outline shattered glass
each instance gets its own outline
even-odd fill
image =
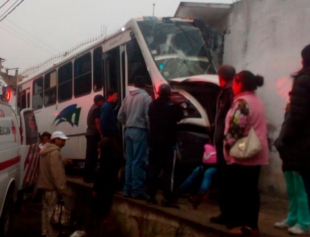
[[[171,21],[165,22],[158,20],[153,20],[151,21],[144,21],[138,22],[138,24],[157,66],[161,73],[168,81],[174,78],[186,77],[195,75],[208,74],[215,74],[216,70],[211,59],[211,53],[207,46],[199,28],[195,27],[192,22],[177,22]]]

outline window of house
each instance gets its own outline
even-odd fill
[[[44,106],[48,106],[53,105],[56,103],[56,88],[57,76],[56,71],[52,71],[54,72],[47,73],[44,77]]]
[[[65,65],[60,67],[58,71],[58,101],[61,102],[68,100],[70,100],[72,97],[72,62],[66,64]]]
[[[74,65],[74,95],[75,97],[79,97],[90,93],[91,91],[91,85],[92,87],[91,78],[92,74],[91,73],[91,55],[92,54],[88,53],[84,55],[75,60]]]
[[[96,48],[93,53],[93,73],[94,71],[93,80],[93,89],[94,91],[98,91],[102,89],[103,85],[103,77],[102,60],[102,48],[100,47],[98,48]]]
[[[39,79],[34,80],[33,85],[33,91],[32,104],[32,108],[35,110],[39,109],[43,107],[43,77],[37,78]]]

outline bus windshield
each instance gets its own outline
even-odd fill
[[[165,79],[169,81],[174,78],[186,77],[195,75],[208,74],[215,74],[216,71],[210,59],[211,59],[210,53],[203,38],[199,29],[194,26],[192,22],[180,22],[152,20],[153,21],[143,21],[137,22],[142,33],[159,70]]]

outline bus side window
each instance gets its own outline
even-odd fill
[[[58,71],[58,102],[62,102],[68,100],[72,98],[72,62],[70,62],[60,67]]]
[[[56,78],[56,71],[52,71],[54,72],[47,73],[44,78],[44,106],[48,106],[53,105],[56,103]]]
[[[103,78],[102,61],[102,47],[99,47],[95,49],[93,53],[93,89],[94,91],[98,91],[102,89],[103,85]]]
[[[32,104],[32,108],[35,110],[39,109],[43,107],[43,77],[37,78],[39,79],[34,80],[33,85],[33,91]]]
[[[91,91],[92,84],[91,79],[92,75],[91,70],[91,55],[92,54],[88,53],[84,55],[75,60],[74,65],[74,95],[75,97],[79,97],[90,93]]]
[[[138,44],[136,39],[132,39],[131,41],[127,42],[126,47],[127,54],[128,60],[128,85],[133,85],[135,76],[140,75],[145,78],[146,85],[147,87],[146,89],[152,97],[153,93],[152,81],[148,71],[140,48]]]

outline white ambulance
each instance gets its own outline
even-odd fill
[[[27,187],[33,185],[36,181],[38,173],[39,158],[38,141],[38,132],[34,114],[32,110],[26,109],[21,112],[20,119],[16,116],[15,112],[8,103],[9,97],[7,87],[0,77],[0,236],[7,236],[14,202],[17,196],[17,192],[22,190]]]

